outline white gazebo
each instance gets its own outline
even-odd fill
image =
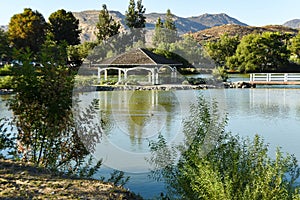
[[[126,80],[129,71],[140,70],[144,70],[148,71],[148,82],[154,85],[159,83],[159,74],[164,68],[170,69],[171,73],[171,80],[176,81],[177,77],[177,67],[183,65],[183,64],[154,53],[149,50],[142,48],[137,48],[119,55],[115,57],[105,60],[99,63],[93,63],[90,65],[98,67],[98,78],[100,83],[101,77],[102,72],[104,76],[104,80],[107,80],[107,71],[113,69],[118,71],[118,82],[122,81],[122,78]]]

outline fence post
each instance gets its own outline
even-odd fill
[[[288,74],[286,72],[284,75],[284,82],[287,82],[288,80]]]

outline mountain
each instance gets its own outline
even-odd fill
[[[248,34],[253,33],[274,32],[289,33],[293,35],[297,34],[299,30],[280,25],[271,25],[259,27],[251,26],[245,26],[233,24],[227,24],[225,25],[217,26],[213,27],[193,33],[190,33],[197,41],[201,43],[203,41],[212,40],[216,40],[220,38],[220,36],[226,33],[230,36],[234,36],[239,35],[237,36],[242,37]]]
[[[283,24],[285,26],[292,28],[299,29],[300,27],[300,19],[295,19],[288,21]]]
[[[173,18],[173,19],[175,23],[179,34],[183,34],[189,32],[194,32],[208,28],[210,28],[198,22],[196,22],[192,21],[187,18],[185,18],[174,15]],[[145,14],[146,20],[146,27],[152,29],[150,28],[154,29],[158,18],[160,17],[162,20],[163,21],[165,20],[166,14],[162,13],[152,13],[148,14]]]
[[[96,25],[99,19],[98,18],[100,10],[88,10],[87,11],[77,12],[73,12],[74,17],[78,19],[79,21],[79,27],[82,31],[81,35],[80,36],[81,41],[95,41],[96,39],[96,35],[94,34],[97,30]],[[125,24],[125,20],[124,22],[125,17],[124,15],[117,11],[109,11],[109,13],[116,21],[120,21],[121,25]],[[124,26],[122,26],[120,31],[124,30]]]
[[[247,25],[223,13],[221,14],[206,14],[195,17],[191,17],[185,18],[174,15],[173,18],[179,34],[183,34],[191,32],[195,32],[216,26],[227,24],[237,24],[243,26],[247,26]],[[99,10],[90,10],[86,11],[78,12],[73,12],[73,14],[79,21],[79,25],[82,32],[81,37],[81,41],[91,41],[96,40],[95,32],[97,31],[96,24],[98,20]],[[153,29],[159,16],[164,21],[166,13],[150,13],[145,15],[146,19],[146,28]],[[122,24],[121,31],[127,29],[125,22],[125,15],[117,11],[109,11],[110,15],[117,21],[118,21]]]
[[[191,21],[193,21],[204,25],[208,27],[212,27],[217,26],[228,24],[234,24],[243,26],[247,26],[247,24],[241,22],[236,19],[231,17],[224,13],[220,13],[222,14],[204,14],[199,16],[189,17],[188,19]]]

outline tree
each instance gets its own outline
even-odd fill
[[[206,43],[204,47],[209,55],[215,62],[218,67],[225,67],[227,59],[235,54],[237,47],[239,43],[239,37],[237,36],[231,37],[227,35],[229,34],[225,34],[221,35],[220,39],[216,41],[210,41]]]
[[[145,18],[144,14],[146,10],[142,4],[142,0],[137,0],[137,4],[136,5],[135,0],[130,0],[129,4],[128,9],[125,13],[125,18],[126,24],[130,29],[135,28],[144,28],[145,26],[146,20],[146,16]]]
[[[129,4],[128,9],[125,13],[125,20],[126,24],[129,28],[130,30],[131,40],[133,40],[129,43],[133,43],[132,44],[140,40],[141,41],[144,43],[145,41],[145,34],[143,28],[145,28],[146,20],[146,16],[145,18],[144,14],[146,10],[142,4],[142,0],[137,0],[137,4],[136,5],[135,0],[130,0]]]
[[[167,196],[172,197],[171,199],[201,199],[205,200],[216,199],[235,200],[242,199],[259,199],[263,200],[276,199],[282,199],[286,200],[299,199],[299,185],[296,181],[300,174],[300,169],[294,156],[287,154],[285,157],[278,147],[275,159],[269,157],[268,152],[268,146],[257,134],[253,140],[247,139],[242,139],[226,131],[225,127],[227,120],[222,119],[219,114],[216,103],[207,102],[201,95],[197,102],[191,106],[190,115],[184,122],[183,132],[185,137],[183,143],[177,146],[173,146],[169,147],[165,139],[160,135],[157,142],[151,142],[150,145],[152,155],[148,161],[154,165],[153,177],[166,183],[168,190]]]
[[[158,46],[161,43],[173,43],[178,40],[177,31],[177,29],[173,20],[173,15],[170,10],[171,9],[168,9],[166,15],[164,23],[163,21],[162,23],[161,18],[158,18],[156,23],[155,28],[154,35],[152,39],[152,43],[154,46]]]
[[[164,23],[164,27],[169,30],[176,31],[177,29],[175,24],[173,20],[173,15],[170,10],[171,9],[168,9],[166,14],[166,18]]]
[[[69,63],[74,66],[80,66],[85,58],[86,58],[94,47],[97,46],[97,43],[91,42],[85,42],[82,44],[70,46],[67,47],[67,51]]]
[[[261,34],[250,34],[243,37],[241,41],[236,50],[236,54],[231,57],[227,59],[227,64],[230,68],[239,70],[240,72],[257,71],[262,72],[277,69],[287,64],[288,63],[289,53],[285,40],[286,38],[285,34],[270,32],[265,32]]]
[[[47,24],[43,16],[37,11],[33,11],[29,8],[25,8],[23,12],[23,13],[13,15],[9,23],[9,30],[8,28],[9,40],[11,41],[12,47],[15,47],[17,49],[23,49],[29,48],[33,53],[37,53],[44,42],[45,40],[46,32],[47,28]]]
[[[164,24],[163,23],[160,17],[159,17],[156,22],[155,27],[154,34],[152,38],[152,43],[154,46],[158,46],[161,43],[166,40],[165,35],[163,33]]]
[[[11,58],[11,49],[9,45],[8,33],[1,29],[0,30],[0,60],[6,60],[10,58]]]
[[[72,12],[67,12],[63,9],[61,9],[49,15],[49,29],[52,39],[57,42],[60,43],[64,41],[69,45],[75,45],[80,44],[79,34],[82,32],[79,29],[79,20],[75,18]]]
[[[299,33],[294,37],[292,38],[289,45],[288,44],[288,49],[290,50],[292,55],[291,56],[291,60],[299,64],[300,64],[300,33]]]
[[[94,168],[90,168],[90,162],[86,162],[92,147],[84,145],[83,141],[99,141],[102,132],[99,127],[93,127],[88,125],[88,120],[94,119],[97,114],[92,105],[85,111],[77,112],[80,116],[80,120],[74,117],[72,106],[76,99],[71,99],[76,94],[71,92],[73,88],[74,74],[70,69],[65,67],[64,55],[65,47],[53,46],[45,45],[41,46],[40,59],[43,67],[39,68],[34,67],[30,62],[32,59],[32,52],[21,53],[18,59],[23,62],[23,67],[14,69],[13,81],[15,84],[15,89],[16,95],[9,102],[9,108],[14,112],[14,127],[17,127],[16,134],[17,141],[14,142],[18,149],[18,157],[22,160],[28,161],[38,166],[64,173],[69,173],[82,176],[91,176],[94,171],[101,166],[99,161]],[[61,59],[56,60],[50,52],[60,52],[61,49],[63,53]],[[1,123],[0,131],[4,125]],[[59,48],[56,51],[55,47]]]
[[[96,32],[97,38],[99,43],[103,41],[104,40],[106,40],[111,37],[118,34],[119,32],[120,26],[121,26],[119,22],[117,22],[110,16],[106,6],[104,3],[102,6],[102,9],[99,14],[99,20],[96,26],[98,30],[97,34]]]

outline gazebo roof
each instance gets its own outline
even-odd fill
[[[169,59],[166,58],[160,55],[154,53],[146,49],[142,48],[137,48],[119,55],[115,57],[108,59],[105,60],[100,63],[93,65],[102,66],[141,66],[139,65],[148,66],[155,66],[160,65],[160,66],[164,65],[177,66],[182,65],[182,63]]]

